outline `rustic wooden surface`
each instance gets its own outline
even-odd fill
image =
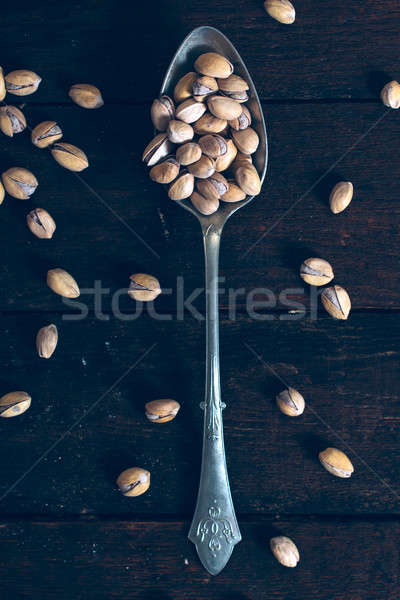
[[[21,417],[0,422],[2,465],[0,488],[0,566],[2,599],[104,598],[179,599],[394,600],[398,598],[400,414],[399,378],[400,310],[398,241],[399,203],[399,112],[386,110],[379,101],[379,89],[389,79],[398,78],[400,6],[392,0],[297,2],[297,21],[289,28],[268,18],[260,0],[125,2],[77,0],[59,4],[22,1],[2,12],[1,62],[5,72],[26,66],[44,77],[38,92],[22,100],[29,125],[53,118],[62,125],[65,140],[84,148],[92,166],[78,177],[57,166],[48,152],[31,146],[28,132],[0,141],[1,170],[17,165],[32,169],[41,185],[29,202],[6,199],[1,207],[0,236],[3,242],[0,295],[1,329],[1,393],[23,388],[32,394],[32,407]],[[211,23],[228,35],[244,58],[262,98],[269,139],[270,158],[266,182],[259,198],[227,223],[221,249],[221,362],[227,458],[234,501],[243,536],[223,574],[213,579],[202,568],[186,536],[196,497],[201,451],[201,402],[204,382],[203,261],[199,227],[191,216],[167,200],[163,190],[149,181],[139,158],[152,131],[147,110],[177,45],[193,27]],[[314,255],[331,260],[337,281],[350,292],[354,310],[347,322],[334,322],[322,309],[297,274],[302,259]],[[124,293],[129,275],[137,270],[157,274],[166,293],[155,302],[158,319],[144,312],[135,316],[136,306]],[[65,304],[45,286],[46,271],[56,265],[69,270],[79,281],[88,317],[71,320],[82,309]],[[114,485],[117,474],[135,463],[152,472],[151,491],[134,501],[121,497]],[[321,468],[316,455],[325,445],[345,449],[356,467],[352,479],[335,479]],[[175,421],[159,428],[144,419],[144,402],[163,395],[179,399],[183,408]],[[70,84],[87,80],[101,87],[106,105],[98,111],[85,111],[71,104],[66,93]],[[278,533],[291,536],[300,548],[301,562],[295,570],[282,568],[269,553],[268,539]],[[305,396],[308,408],[300,419],[289,419],[278,413],[273,399],[285,384],[297,387]],[[48,209],[58,222],[53,241],[35,239],[25,225],[26,212],[38,206]],[[355,199],[347,211],[334,217],[326,206],[330,187],[341,178],[355,184]],[[49,362],[35,356],[34,340],[39,326],[56,322],[61,341]],[[100,314],[91,291],[97,280],[105,289]],[[255,298],[263,302],[252,317],[245,301],[256,288]],[[229,289],[239,290],[235,314],[229,311]],[[195,291],[194,308],[180,306]],[[123,320],[111,310],[117,297]],[[7,95],[7,102],[20,105],[22,99]]]

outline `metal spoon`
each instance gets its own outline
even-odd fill
[[[242,540],[234,511],[228,477],[225,456],[222,419],[222,410],[226,406],[221,402],[220,387],[218,300],[218,260],[221,235],[224,225],[231,215],[251,201],[254,197],[247,197],[243,201],[235,203],[226,203],[222,202],[217,212],[209,216],[204,216],[195,209],[189,200],[177,201],[181,206],[196,216],[202,228],[205,256],[206,302],[206,376],[205,399],[201,406],[204,410],[203,448],[201,474],[196,508],[188,537],[195,545],[202,564],[209,573],[216,575],[222,570],[228,561],[235,545]],[[171,95],[178,80],[186,73],[193,70],[193,64],[200,54],[212,51],[219,53],[229,59],[234,64],[234,71],[246,80],[250,88],[248,106],[252,114],[252,126],[258,133],[260,141],[254,162],[263,183],[267,165],[267,138],[262,110],[255,87],[243,61],[230,41],[219,31],[212,27],[204,26],[195,29],[186,37],[177,51],[167,71],[161,89],[161,93]]]

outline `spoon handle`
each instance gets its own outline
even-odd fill
[[[206,274],[206,376],[205,401],[201,405],[204,411],[202,467],[196,507],[188,538],[194,543],[201,562],[209,573],[216,575],[224,568],[229,559],[234,547],[241,539],[232,501],[226,465],[223,433],[222,410],[226,406],[221,402],[220,385],[218,295],[218,262],[220,241],[222,228],[212,224],[203,228]]]

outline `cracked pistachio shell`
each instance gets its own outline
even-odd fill
[[[182,171],[180,175],[171,183],[169,187],[168,194],[169,198],[176,201],[185,199],[191,196],[193,192],[194,186],[194,175],[186,171]]]
[[[208,156],[215,159],[222,155],[226,154],[227,150],[227,140],[219,134],[207,134],[199,138],[198,142],[203,153]]]
[[[38,182],[35,176],[25,168],[14,167],[9,169],[2,174],[2,179],[6,192],[15,198],[20,199],[28,199],[35,191],[38,185]]]
[[[195,162],[199,160],[201,156],[202,152],[200,147],[198,143],[192,142],[187,142],[177,148],[176,155],[177,160],[182,166],[186,166]]]
[[[280,564],[284,566],[293,568],[296,567],[300,559],[299,551],[293,541],[289,538],[285,536],[279,536],[270,539],[270,547],[273,554]]]
[[[196,184],[196,188],[199,193],[206,199],[212,201],[217,201],[220,197],[224,195],[228,189],[228,183],[224,176],[217,172],[216,172],[208,178],[204,179],[197,180]]]
[[[390,108],[395,109],[400,109],[400,83],[394,80],[384,86],[381,92],[381,99],[384,105]]]
[[[227,125],[227,121],[224,119],[219,119],[207,111],[198,121],[194,123],[194,130],[196,134],[201,135],[211,133],[219,133],[226,129]]]
[[[196,80],[198,78],[198,74],[194,72],[188,72],[178,81],[174,89],[174,96],[175,102],[179,103],[192,96],[192,88],[193,84]]]
[[[6,88],[5,84],[4,73],[2,67],[0,67],[0,101],[3,101],[5,97],[6,93]]]
[[[5,77],[6,90],[14,95],[23,96],[31,94],[37,90],[39,85],[42,80],[37,74],[32,71],[26,70],[16,70],[7,74]]]
[[[199,160],[193,163],[188,166],[188,171],[193,175],[198,178],[204,179],[210,177],[215,171],[215,161],[211,158],[203,154]]]
[[[164,423],[173,420],[176,416],[180,408],[180,404],[176,401],[171,399],[159,399],[161,400],[156,400],[146,403],[145,408],[146,418],[147,416],[148,420],[154,423]]]
[[[265,0],[264,7],[267,13],[273,18],[279,22],[285,24],[292,24],[295,20],[295,10],[293,4],[288,0]]]
[[[116,482],[119,489],[124,496],[129,497],[136,497],[141,495],[149,489],[150,485],[150,472],[144,469],[138,467],[134,467],[123,471],[118,477]]]
[[[162,95],[153,101],[151,108],[151,119],[155,129],[162,132],[166,131],[169,121],[174,118],[175,114],[175,109],[174,104],[171,98],[167,95]]]
[[[26,127],[26,120],[24,115],[21,110],[16,107],[9,105],[0,108],[0,128],[3,133],[11,138],[15,134],[22,132]]]
[[[233,165],[232,165],[234,170],[235,169],[240,166],[244,164],[248,164],[252,165],[252,159],[251,155],[242,153],[243,152],[238,152],[235,158]]]
[[[168,125],[167,132],[168,138],[172,143],[179,144],[189,141],[194,137],[194,131],[191,125],[180,120],[171,120]]]
[[[218,79],[218,85],[220,90],[228,95],[232,93],[244,92],[249,89],[247,82],[241,77],[235,74],[231,74],[228,78],[224,79]]]
[[[232,129],[237,131],[245,129],[250,126],[252,121],[250,112],[246,106],[242,106],[242,111],[240,115],[235,119],[229,121],[228,123]]]
[[[58,332],[57,327],[53,324],[40,328],[38,332],[36,338],[36,346],[39,357],[47,359],[51,357],[54,352],[58,342]]]
[[[99,89],[93,85],[89,84],[75,84],[70,87],[69,94],[70,98],[77,104],[82,107],[88,109],[95,109],[100,107],[104,105],[104,102],[101,93]]]
[[[330,195],[329,202],[331,210],[334,214],[338,214],[345,210],[350,203],[353,197],[353,184],[350,182],[344,182],[344,181],[336,184],[332,190]]]
[[[233,66],[231,62],[223,56],[217,53],[209,52],[199,56],[195,62],[194,67],[197,72],[211,77],[220,78],[228,78],[233,72]]]
[[[60,268],[56,268],[48,271],[47,276],[47,284],[53,292],[61,296],[69,298],[76,298],[80,296],[80,291],[77,283],[73,277],[66,271]]]
[[[53,121],[45,121],[38,124],[33,130],[31,134],[31,140],[34,145],[40,148],[45,148],[52,144],[61,138],[63,134],[61,129],[57,122]]]
[[[7,418],[17,416],[23,413],[30,407],[31,403],[31,396],[25,392],[21,391],[14,391],[16,392],[11,392],[5,395],[0,398],[0,417]]]
[[[324,289],[321,295],[321,301],[326,311],[332,316],[337,319],[345,320],[347,319],[351,309],[351,302],[347,291],[339,285],[335,285]]]
[[[258,195],[261,190],[261,182],[257,171],[253,165],[249,163],[244,162],[235,169],[235,180],[238,185],[247,195],[251,196]]]
[[[230,167],[234,161],[237,155],[237,149],[235,145],[231,139],[227,140],[227,149],[226,153],[220,156],[216,160],[216,171],[220,172],[224,171]]]
[[[193,123],[203,116],[206,110],[206,106],[204,103],[197,101],[193,98],[189,98],[182,103],[177,106],[176,111],[176,118],[186,123]]]
[[[4,200],[5,194],[5,190],[3,185],[0,181],[0,204],[2,204]]]
[[[304,412],[305,404],[304,398],[298,391],[291,387],[289,387],[281,392],[276,398],[277,405],[282,412],[288,416],[294,417],[299,416]]]
[[[212,96],[207,99],[207,105],[210,112],[217,118],[229,121],[238,118],[242,111],[241,105],[237,101],[227,97],[215,95]]]
[[[323,467],[330,473],[338,477],[343,478],[347,478],[351,477],[352,473],[354,472],[354,468],[350,460],[345,453],[338,449],[329,447],[319,453],[319,459]]]
[[[239,130],[232,130],[232,136],[233,140],[236,146],[241,153],[248,154],[253,154],[257,150],[259,143],[259,137],[255,130],[250,127],[245,128],[247,129]]]
[[[170,183],[178,176],[180,167],[178,162],[176,161],[175,157],[167,157],[166,159],[154,166],[152,168],[149,173],[151,179],[157,183],[166,184]]]
[[[173,147],[172,143],[169,141],[166,133],[160,133],[152,139],[146,147],[143,153],[142,159],[145,164],[150,167],[158,163],[160,160],[169,155]]]
[[[192,88],[192,92],[193,96],[196,101],[201,102],[208,96],[218,91],[218,84],[215,78],[204,75],[197,78],[193,84]]]
[[[308,284],[316,286],[321,286],[330,282],[334,277],[333,269],[330,264],[326,260],[318,258],[307,258],[302,264],[300,268],[300,276]]]
[[[63,142],[57,142],[52,146],[51,151],[53,157],[57,163],[67,169],[75,172],[79,172],[85,169],[89,166],[88,159],[85,153],[77,147],[71,144]]]
[[[135,300],[145,302],[154,300],[162,292],[158,279],[150,275],[142,273],[138,273],[130,276],[130,284],[128,290],[128,295]]]
[[[28,227],[35,236],[42,239],[51,239],[53,235],[56,228],[56,225],[54,220],[51,216],[45,209],[41,208],[36,208],[29,212],[26,218]]]
[[[245,199],[246,195],[240,187],[232,180],[228,180],[228,187],[227,192],[220,198],[225,202],[237,202]]]
[[[193,205],[200,213],[207,216],[213,214],[218,210],[219,206],[219,199],[208,199],[206,198],[196,191],[194,191],[190,198]]]

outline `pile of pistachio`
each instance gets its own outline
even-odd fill
[[[151,168],[150,176],[153,181],[168,185],[168,196],[175,201],[190,198],[194,207],[203,215],[210,215],[218,210],[220,202],[237,202],[245,199],[247,195],[253,196],[259,194],[261,187],[259,175],[252,163],[251,155],[258,149],[259,136],[251,126],[252,116],[246,105],[249,87],[243,78],[233,73],[234,67],[228,59],[214,52],[209,52],[199,56],[194,64],[195,71],[187,73],[177,82],[173,93],[174,101],[167,95],[162,95],[153,102],[151,109],[152,122],[159,133],[146,147],[143,154],[143,161]]]

